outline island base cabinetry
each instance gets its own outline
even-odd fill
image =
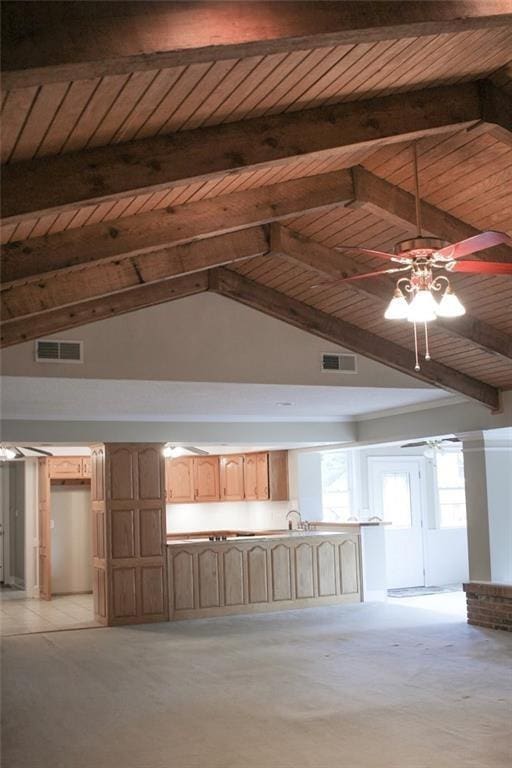
[[[170,620],[176,620],[242,613],[261,612],[361,601],[361,581],[359,536],[355,534],[311,535],[213,543],[207,542],[186,542],[167,544],[169,584]]]

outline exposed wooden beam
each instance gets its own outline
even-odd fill
[[[502,142],[512,146],[512,95],[499,87],[491,80],[481,82],[482,97],[483,119],[489,126],[489,133]],[[509,65],[512,70],[512,65]]]
[[[6,165],[2,175],[2,220],[7,224],[92,204],[150,193],[176,185],[214,177],[236,171],[260,168],[293,161],[306,155],[320,159],[336,150],[378,146],[383,143],[400,142],[470,126],[483,119],[483,101],[488,91],[476,83],[466,83],[323,107],[188,131],[132,142]]]
[[[401,225],[405,224],[415,226],[415,204],[413,196],[401,188],[375,175],[358,165],[352,169],[356,201],[355,205],[362,205],[380,217]],[[423,228],[433,235],[451,242],[455,242],[480,233],[477,229],[441,209],[422,201],[421,209]],[[505,245],[495,246],[489,253],[493,260],[512,261],[512,248]]]
[[[435,361],[424,362],[420,372],[414,370],[415,361],[413,352],[374,334],[333,316],[325,313],[275,290],[257,283],[225,268],[219,268],[211,271],[209,285],[211,290],[285,322],[314,335],[341,346],[414,377],[426,383],[461,394],[480,402],[493,409],[499,408],[499,393],[497,389],[485,383]]]
[[[8,244],[2,248],[2,278],[4,286],[30,280],[39,280],[42,276],[99,262],[104,262],[141,254],[189,241],[266,223],[310,210],[342,205],[353,199],[352,177],[349,171],[341,171],[291,181],[133,216],[42,237]]]
[[[301,50],[308,48],[455,32],[506,25],[512,18],[510,3],[505,0],[475,0],[413,3],[409,2],[280,2],[239,2],[234,13],[232,2],[75,2],[71,3],[39,2],[6,3],[3,12],[2,61],[4,88],[16,88],[144,70],[189,65],[194,63]]]
[[[335,278],[345,278],[366,271],[361,268],[356,259],[345,252],[335,250],[313,241],[281,225],[276,224],[271,226],[271,251],[315,270],[320,274]],[[475,317],[466,314],[464,317],[445,320],[439,318],[435,321],[446,333],[466,340],[488,353],[492,353],[504,358],[509,362],[512,358],[512,337]],[[348,284],[350,288],[378,300],[384,307],[392,298],[395,282],[391,277],[379,276],[367,280],[355,281]]]
[[[137,287],[104,297],[86,301],[69,307],[53,310],[34,317],[13,320],[2,324],[0,328],[0,347],[7,347],[97,321],[114,317],[119,315],[206,291],[208,287],[208,276],[206,272],[194,274]]]
[[[78,303],[104,295],[108,295],[144,284],[193,273],[267,253],[269,249],[269,235],[267,227],[259,226],[176,246],[114,262],[102,263],[83,268],[80,272],[63,272],[25,284],[12,286],[0,292],[1,320],[6,321],[28,316],[34,317],[40,313]]]

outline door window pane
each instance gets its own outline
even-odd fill
[[[412,525],[412,520],[411,497],[409,475],[407,472],[397,472],[395,473],[384,473],[382,480],[383,508],[384,521],[391,523],[394,528],[410,528]]]
[[[466,526],[466,511],[465,488],[463,455],[462,451],[452,451],[445,453],[438,452],[436,459],[436,469],[440,518],[439,523],[441,528],[462,527]]]
[[[322,519],[327,522],[346,522],[351,516],[348,461],[346,452],[326,452],[322,454],[321,465],[322,493]]]

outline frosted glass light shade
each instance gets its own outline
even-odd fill
[[[438,306],[430,291],[425,289],[417,291],[417,292],[409,305],[409,309],[407,319],[411,322],[421,323],[436,320]]]
[[[176,458],[187,454],[186,450],[178,446],[165,446],[163,450],[163,454],[165,458]]]
[[[0,461],[5,461],[12,460],[16,457],[16,453],[13,449],[6,447],[1,447],[0,450]]]
[[[399,289],[397,290],[390,302],[384,314],[385,319],[406,319],[409,311],[409,306],[404,296]]]
[[[442,297],[437,310],[437,314],[442,317],[458,317],[464,315],[466,310],[456,295],[448,288]]]

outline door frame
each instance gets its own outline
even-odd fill
[[[387,456],[367,456],[368,497],[370,508],[374,508],[375,496],[376,492],[372,470],[372,466],[377,467],[384,464],[388,464],[392,465],[394,461],[412,466],[416,464],[418,471],[418,498],[417,500],[420,525],[420,534],[422,561],[423,581],[423,586],[426,586],[426,575],[428,571],[428,552],[426,531],[427,527],[427,510],[426,501],[427,497],[426,476],[426,458],[422,455],[412,455],[404,456],[395,454]]]

